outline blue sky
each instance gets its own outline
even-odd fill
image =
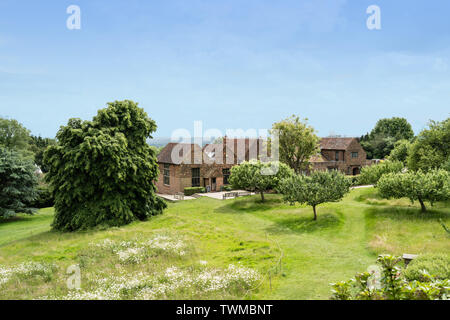
[[[426,126],[429,119],[442,120],[449,116],[450,86],[450,2],[445,0],[426,1],[386,0],[172,0],[148,1],[126,0],[46,1],[0,0],[0,116],[17,119],[34,133],[53,138],[59,127],[73,117],[89,119],[109,101],[128,99],[136,100],[159,125],[155,137],[169,136],[177,128],[193,129],[194,120],[202,120],[204,128],[217,128],[223,131],[228,128],[270,128],[273,122],[295,114],[308,118],[320,135],[337,134],[357,137],[370,130],[379,118],[397,116],[407,117],[417,132]],[[381,30],[368,30],[366,26],[366,8],[373,3],[381,8]],[[66,9],[71,3],[81,7],[81,30],[68,30]]]

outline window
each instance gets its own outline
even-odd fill
[[[225,185],[229,184],[229,181],[228,181],[230,174],[230,169],[222,169],[223,179],[223,184]]]
[[[166,185],[170,185],[170,164],[164,164],[163,175],[163,183]]]
[[[192,168],[192,187],[199,187],[200,185],[200,168]]]
[[[351,155],[352,158],[358,158],[358,152],[352,152]]]
[[[339,151],[336,151],[335,154],[335,161],[339,161]]]

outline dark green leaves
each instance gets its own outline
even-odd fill
[[[61,127],[57,135],[58,144],[49,148],[45,154],[45,162],[50,169],[47,178],[55,190],[55,218],[53,226],[57,229],[69,231],[90,228],[98,225],[115,226],[123,225],[137,219],[143,220],[153,215],[161,213],[165,205],[155,194],[156,190],[154,183],[158,176],[158,169],[155,152],[146,142],[152,132],[156,130],[156,125],[136,103],[127,100],[109,103],[107,108],[100,110],[93,121],[83,121],[79,119],[70,119],[67,126]]]
[[[0,147],[0,217],[9,217],[14,215],[17,213],[32,213],[32,209],[29,208],[30,204],[34,201],[37,196],[37,178],[35,174],[36,167],[33,164],[29,159],[25,158],[17,151],[4,149]]]

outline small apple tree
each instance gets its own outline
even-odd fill
[[[382,176],[379,181],[377,187],[381,196],[387,199],[395,198],[396,199],[405,197],[409,198],[412,202],[417,201],[420,203],[422,212],[426,211],[425,201],[429,201],[431,205],[435,202],[449,200],[450,198],[450,174],[448,171],[441,169],[434,169],[427,172],[420,171],[411,171],[404,173],[389,173]]]
[[[313,171],[310,176],[304,175],[294,175],[282,181],[277,189],[283,196],[284,201],[288,202],[292,205],[296,202],[312,206],[314,214],[314,220],[317,220],[317,216],[316,209],[317,205],[328,202],[336,202],[341,200],[345,194],[349,192],[350,182],[344,174],[336,170],[331,171]]]
[[[260,193],[262,202],[264,202],[264,192],[272,189],[276,189],[280,181],[292,175],[293,171],[290,167],[283,163],[279,162],[262,162],[258,160],[252,160],[250,161],[245,161],[238,165],[231,168],[230,182],[234,188],[239,188]]]

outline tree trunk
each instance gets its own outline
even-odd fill
[[[264,202],[265,201],[264,196],[264,191],[260,191],[261,197],[261,201]]]
[[[424,212],[426,211],[426,208],[422,199],[420,198],[418,198],[418,200],[421,206],[421,211]]]
[[[317,220],[316,207],[314,204],[313,208],[314,216],[314,220],[313,218],[314,221]]]

